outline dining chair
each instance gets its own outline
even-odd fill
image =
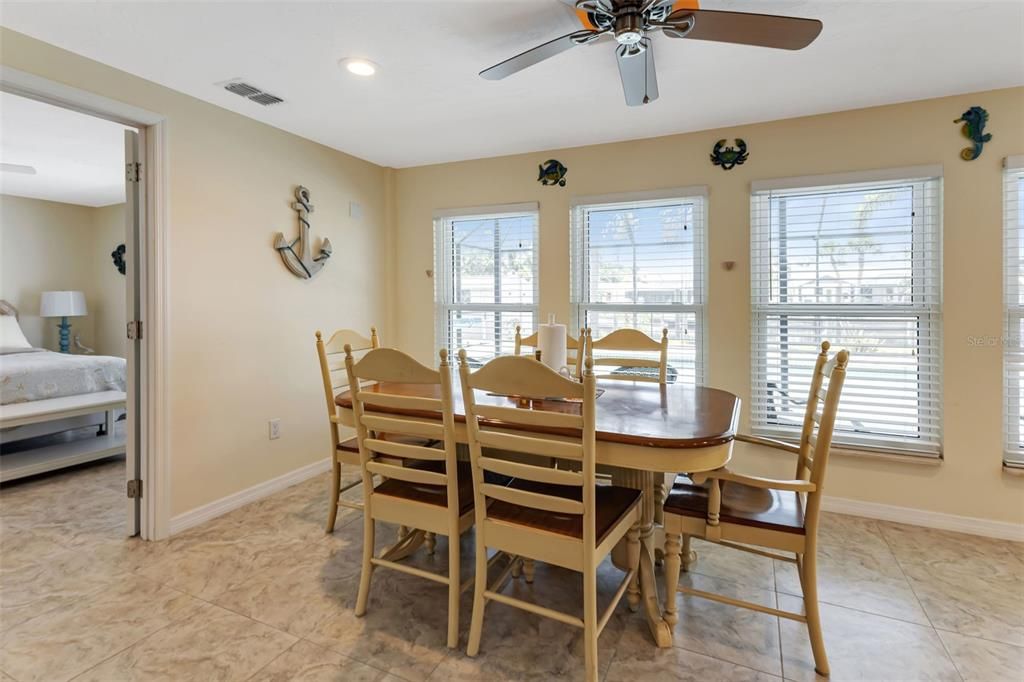
[[[573,368],[573,376],[577,379],[581,378],[584,355],[584,331],[581,327],[579,337],[575,338],[567,334],[567,359]],[[525,337],[521,336],[521,327],[517,324],[515,338],[514,355],[521,355],[523,346],[536,349],[539,344],[539,333],[535,332]],[[535,576],[534,560],[524,557],[521,568],[527,583],[533,583]],[[520,572],[517,566],[512,575],[518,578]],[[550,466],[557,466],[556,461],[551,461]]]
[[[328,414],[332,445],[332,463],[331,500],[325,532],[333,533],[339,505],[362,510],[362,504],[340,499],[343,493],[361,484],[361,478],[342,487],[341,482],[342,465],[346,464],[359,467],[358,443],[356,437],[346,438],[342,432],[343,427],[339,418],[335,401],[337,393],[348,388],[348,381],[344,363],[344,349],[347,344],[357,353],[380,347],[376,328],[371,326],[369,339],[350,329],[336,330],[325,343],[321,331],[316,331],[316,348],[319,360]]]
[[[599,339],[592,339],[592,329],[588,327],[583,330],[586,337],[584,343],[587,358],[593,360],[594,365],[613,366],[618,368],[610,373],[601,375],[602,379],[655,382],[662,384],[667,383],[668,352],[668,329],[663,327],[661,340],[656,340],[639,330],[630,328],[620,328]],[[630,353],[624,356],[600,356],[594,359],[594,351],[609,351]],[[640,357],[636,354],[646,352],[658,352],[658,360],[647,357]],[[652,369],[657,371],[656,377]]]
[[[566,378],[535,360],[518,356],[501,356],[472,373],[464,351],[460,351],[460,371],[472,470],[476,520],[476,566],[474,599],[467,654],[474,657],[479,652],[486,601],[495,601],[584,629],[586,680],[598,680],[598,636],[608,622],[612,612],[637,575],[640,553],[638,524],[641,512],[641,492],[630,488],[595,485],[595,407],[596,385],[591,363],[587,361],[582,383]],[[583,618],[500,593],[515,561],[489,585],[487,580],[488,548],[515,557],[526,557],[583,573]],[[605,612],[598,614],[597,573],[599,564],[625,535],[627,539],[629,570]],[[512,461],[485,456],[484,448],[521,453],[526,461]],[[579,462],[579,471],[549,468],[545,463],[551,457]],[[507,404],[477,403],[475,392],[509,396]],[[514,478],[506,487],[489,484],[485,476],[498,474]],[[580,434],[569,439],[544,434],[551,430]],[[530,457],[540,458],[541,465],[529,464]],[[495,420],[502,424],[499,430],[487,424]]]
[[[568,356],[567,357],[568,361],[574,369],[574,376],[578,378],[581,376],[581,372],[584,355],[584,329],[580,329],[580,336],[575,338],[567,334],[567,339],[566,344]],[[523,347],[534,348],[538,348],[538,331],[525,337],[521,336],[521,326],[517,325],[515,334],[514,355],[521,355]]]
[[[361,571],[355,615],[365,615],[373,571],[378,567],[386,567],[448,586],[448,616],[447,647],[457,647],[459,634],[459,597],[463,588],[460,582],[460,535],[471,527],[474,519],[472,481],[468,465],[463,467],[463,475],[459,475],[452,406],[451,372],[446,350],[440,350],[440,369],[430,369],[397,349],[374,348],[356,362],[350,346],[345,345],[345,364],[352,392],[352,408],[355,419],[364,497],[364,533]],[[376,521],[390,523],[448,537],[449,566],[447,576],[399,563],[394,559],[402,548],[402,541],[378,556],[374,556]],[[366,381],[414,384],[425,389],[422,397],[385,393],[376,386],[363,386]],[[433,439],[439,447],[431,447],[375,437],[376,433]],[[404,409],[441,418],[403,416],[393,411]],[[384,481],[374,487],[373,475],[383,476]],[[406,466],[390,462],[388,458],[401,458]]]
[[[817,594],[816,561],[817,535],[824,482],[837,410],[850,354],[845,349],[828,358],[829,343],[824,341],[815,364],[798,445],[761,437],[737,435],[736,440],[783,450],[796,456],[796,470],[793,479],[783,480],[743,475],[724,468],[711,472],[678,477],[664,505],[666,591],[671,596],[675,591],[802,622],[807,625],[817,672],[828,677],[829,669],[822,632]],[[796,564],[803,594],[804,614],[789,612],[678,585],[680,571],[690,560],[690,537],[696,537],[732,548]],[[674,625],[677,621],[675,598],[667,599],[665,620]],[[759,548],[792,553],[792,557]]]

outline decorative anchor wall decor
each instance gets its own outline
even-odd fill
[[[316,258],[311,257],[311,244],[309,214],[313,212],[314,208],[310,201],[310,193],[308,189],[302,186],[298,186],[295,191],[296,202],[292,206],[297,213],[300,226],[299,236],[289,243],[283,233],[278,233],[276,237],[274,247],[280,254],[286,266],[298,277],[309,280],[321,270],[331,255],[332,247],[329,239],[325,237],[321,242],[319,254]]]
[[[977,106],[972,106],[957,119],[953,123],[963,122],[962,131],[963,135],[972,142],[971,146],[963,148],[960,155],[963,160],[970,161],[977,159],[983,151],[983,145],[992,139],[991,133],[982,133],[988,119],[988,113],[984,108]]]
[[[738,165],[742,165],[748,158],[747,146],[743,139],[735,138],[736,148],[732,147],[725,147],[726,141],[725,139],[720,140],[716,143],[710,156],[713,165],[721,166],[723,170],[727,171]]]

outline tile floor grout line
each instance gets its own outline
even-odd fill
[[[179,622],[180,621],[173,621],[158,629],[146,636],[120,649],[93,665],[75,674],[73,677],[69,678],[69,682],[77,679],[108,661],[114,658],[122,653]]]
[[[300,642],[305,642],[311,645],[342,657],[346,660],[363,665],[379,672],[385,675],[392,675],[399,677],[391,672],[371,663],[367,663],[359,660],[347,654],[343,653],[319,643],[313,641],[305,637],[300,637],[296,644]]]
[[[684,651],[734,666],[750,670],[759,674],[768,675],[776,678],[783,679],[784,675],[778,675],[750,665],[733,661],[713,655],[705,651],[700,651],[673,643],[673,647]]]
[[[1024,650],[1024,644],[1015,644],[1011,642],[1002,641],[976,635],[968,635],[945,627],[933,626],[933,629],[937,632],[943,632],[973,639],[976,639],[990,643],[1011,647]]]
[[[280,658],[290,651],[303,640],[299,638],[291,645],[283,650],[264,665],[250,675],[246,679],[247,682],[253,679],[261,672],[271,665],[272,663]]]
[[[965,680],[964,676],[940,634],[918,595],[913,583],[904,571],[903,566],[885,535],[881,530],[881,526],[879,526],[879,533],[883,540],[895,560],[896,565],[918,603],[928,622],[931,630],[939,642],[948,659],[962,682]]]

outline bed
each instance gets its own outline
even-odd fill
[[[0,394],[0,482],[6,481],[124,453],[124,424],[116,418],[124,411],[126,396],[126,362],[123,358],[89,355],[70,355],[31,347],[21,332],[16,309],[10,303],[0,300]]]

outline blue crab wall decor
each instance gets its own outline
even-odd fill
[[[963,122],[961,129],[963,135],[972,142],[971,146],[962,149],[960,155],[963,160],[970,161],[977,159],[983,151],[983,145],[992,139],[992,134],[983,132],[988,120],[988,113],[984,108],[977,106],[972,106],[957,119],[953,123]]]
[[[714,165],[721,166],[723,170],[728,171],[737,165],[741,165],[748,159],[747,145],[743,139],[737,138],[735,140],[736,147],[725,146],[727,140],[721,139],[716,143],[710,156],[711,161]]]

